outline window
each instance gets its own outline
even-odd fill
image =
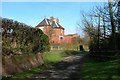
[[[63,36],[58,37],[61,39],[59,40],[63,40]]]

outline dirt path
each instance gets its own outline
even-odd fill
[[[81,52],[80,54],[74,55],[67,57],[62,61],[56,64],[48,70],[46,70],[44,71],[33,75],[32,78],[26,80],[55,80],[53,79],[58,80],[79,80],[80,76],[79,75],[82,63],[81,57],[82,59],[83,55]]]

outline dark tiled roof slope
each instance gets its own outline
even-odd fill
[[[46,26],[51,24],[47,24],[46,19],[44,19],[36,26]]]
[[[63,28],[64,29],[60,24],[55,21],[53,21],[50,25],[50,19],[45,18],[36,26],[51,26],[53,28]]]

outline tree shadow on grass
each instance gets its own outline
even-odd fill
[[[93,59],[87,57],[84,61],[84,64],[82,68],[83,69],[81,73],[82,79],[85,80],[89,80],[87,79],[91,80],[95,79],[93,80],[100,80],[98,79],[102,80],[100,79],[105,80],[119,80],[120,78],[120,66],[119,62],[120,64],[120,59],[113,60],[107,61],[103,61],[105,62],[101,61],[103,62],[93,60]]]

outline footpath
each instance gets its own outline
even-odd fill
[[[45,70],[36,74],[35,74],[30,78],[25,80],[80,80],[80,73],[83,61],[82,63],[82,57],[85,55],[84,52],[80,52],[80,54],[69,56],[67,57],[63,60],[55,64],[47,70]]]

